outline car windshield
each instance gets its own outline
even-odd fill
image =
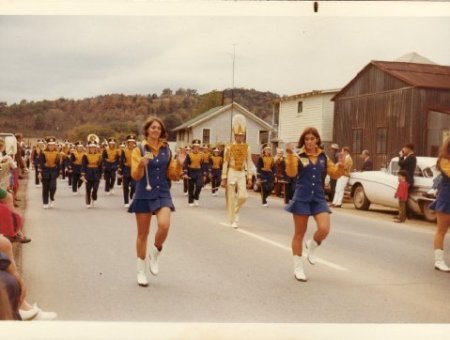
[[[434,165],[430,167],[425,167],[422,171],[419,166],[416,166],[414,176],[417,177],[433,178],[437,176],[439,172],[436,167],[436,165]],[[393,175],[397,176],[400,169],[400,168],[397,161],[392,161],[390,165],[390,173]]]

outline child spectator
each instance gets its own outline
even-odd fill
[[[399,202],[399,215],[395,218],[394,222],[398,223],[402,223],[405,222],[406,218],[406,207],[408,199],[408,196],[409,184],[406,180],[407,176],[407,172],[404,170],[400,170],[398,173],[398,182],[399,182],[396,193],[395,194],[395,198],[398,198]]]

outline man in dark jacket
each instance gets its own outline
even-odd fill
[[[370,154],[368,150],[363,150],[361,154],[361,158],[363,159],[363,163],[360,171],[362,172],[365,171],[372,171],[373,169],[373,163],[370,157]]]
[[[414,185],[414,175],[416,167],[417,161],[416,157],[414,153],[414,144],[406,144],[399,153],[399,160],[398,165],[399,163],[400,170],[405,170],[407,174],[406,180],[409,184],[409,193]]]

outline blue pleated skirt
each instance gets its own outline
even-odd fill
[[[429,207],[430,209],[436,211],[434,212],[439,212],[443,213],[450,214],[450,200],[443,197],[441,197],[445,195],[438,195],[437,199],[431,203]]]
[[[300,201],[290,200],[288,204],[286,205],[284,209],[289,212],[298,215],[306,215],[313,216],[325,212],[331,213],[327,203],[325,200],[321,201],[316,201],[306,202]]]
[[[160,208],[164,207],[168,207],[171,211],[175,211],[175,208],[171,198],[159,198],[155,199],[133,199],[133,200],[128,209],[128,213],[150,213],[155,214]]]

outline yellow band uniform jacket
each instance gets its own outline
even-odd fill
[[[108,147],[103,151],[102,156],[103,167],[104,171],[106,171],[111,172],[116,171],[119,165],[120,152],[121,150],[117,148],[112,148]]]
[[[69,165],[70,168],[74,174],[81,174],[82,168],[82,161],[83,157],[85,154],[85,152],[79,152],[75,150],[70,156],[70,160]]]
[[[84,176],[87,181],[100,181],[102,174],[102,153],[87,153],[83,155],[82,162],[82,176]]]
[[[42,173],[42,178],[47,179],[54,179],[58,177],[60,170],[60,156],[59,151],[55,150],[51,151],[45,150],[40,153],[39,160],[39,169],[38,171]]]
[[[234,143],[233,144],[227,145],[224,151],[224,155],[222,171],[222,179],[230,180],[230,174],[233,178],[231,180],[234,182],[235,177],[239,177],[246,176],[248,180],[252,178],[256,171],[252,158],[250,147],[247,143]]]

